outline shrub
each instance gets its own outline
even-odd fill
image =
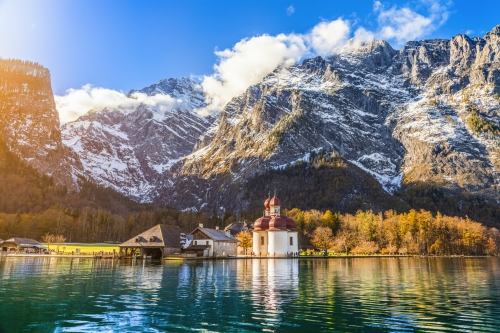
[[[494,137],[492,138],[498,139],[500,136],[500,126],[491,121],[484,118],[476,111],[472,110],[469,116],[466,121],[469,126],[474,133],[479,135],[487,133]]]

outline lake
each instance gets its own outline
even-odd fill
[[[349,332],[403,331],[434,332],[497,332],[500,328],[500,258],[383,258],[271,259],[200,261],[99,260],[40,257],[36,258],[0,258],[0,332],[177,332],[190,331],[213,332],[316,332],[328,331]]]

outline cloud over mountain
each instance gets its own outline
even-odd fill
[[[232,48],[214,52],[219,57],[219,63],[214,66],[215,73],[204,77],[202,85],[205,92],[209,106],[202,112],[219,110],[234,97],[244,92],[247,87],[258,82],[268,73],[279,65],[290,65],[307,56],[319,55],[324,57],[349,49],[342,48],[350,38],[354,39],[354,46],[376,39],[383,39],[394,43],[398,46],[407,41],[423,37],[434,31],[448,19],[447,7],[442,5],[438,2],[428,1],[422,1],[423,7],[427,9],[428,16],[420,14],[408,7],[399,8],[395,6],[386,9],[380,1],[375,1],[373,10],[377,17],[377,28],[373,31],[360,26],[353,32],[355,24],[348,20],[341,18],[334,20],[321,22],[304,34],[280,34],[276,36],[265,35],[246,38],[235,44]]]
[[[423,0],[419,4],[419,12],[407,6],[386,8],[380,1],[374,1],[373,12],[376,16],[376,28],[371,30],[343,18],[320,22],[309,31],[303,34],[290,33],[273,36],[267,34],[242,39],[231,48],[215,51],[218,61],[213,67],[214,74],[202,77],[202,86],[208,106],[197,111],[203,116],[220,110],[234,97],[241,94],[250,86],[257,83],[267,74],[280,65],[287,67],[307,57],[318,55],[327,57],[333,54],[351,50],[364,42],[368,42],[374,39],[382,39],[401,47],[404,42],[427,36],[434,31],[446,21],[449,14],[446,5],[441,5],[439,1]],[[138,94],[128,97],[120,92],[103,88],[95,88],[87,85],[79,89],[69,89],[64,96],[54,96],[63,123],[76,119],[93,108],[116,107],[135,107],[141,103],[147,104],[158,110],[171,108],[182,102],[165,95],[150,97]],[[351,38],[351,43],[347,43]]]
[[[94,109],[99,110],[106,108],[111,109],[115,108],[128,109],[134,109],[141,104],[148,106],[153,110],[157,112],[163,113],[177,107],[181,107],[185,102],[179,99],[175,99],[167,95],[160,95],[149,96],[144,93],[135,92],[129,97],[123,93],[109,89],[94,87],[90,85],[86,85],[79,89],[71,89],[67,90],[66,94],[62,96],[55,96],[55,100],[61,123],[66,123],[72,121]]]

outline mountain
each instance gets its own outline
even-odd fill
[[[248,179],[269,169],[284,168],[287,164],[307,158],[310,152],[322,150],[340,155],[375,178],[387,192],[402,191],[422,183],[433,184],[449,195],[480,195],[496,205],[498,201],[499,140],[500,82],[500,25],[481,38],[472,39],[460,34],[449,40],[427,40],[407,43],[403,50],[397,51],[384,41],[374,41],[358,48],[350,49],[326,59],[318,57],[288,68],[279,67],[243,94],[235,98],[224,108],[209,135],[201,141],[197,151],[185,158],[179,174],[185,177],[209,180],[224,177],[225,184],[244,183]],[[189,206],[200,207],[205,204],[203,189],[191,199],[183,198],[183,203],[190,202]],[[231,203],[235,200],[219,200]]]
[[[92,111],[76,120],[62,125],[62,141],[69,151],[69,160],[75,175],[88,179],[111,188],[140,202],[150,202],[154,200],[149,194],[161,180],[161,175],[182,158],[192,152],[194,145],[201,135],[205,133],[213,121],[211,117],[205,118],[193,111],[205,106],[203,93],[200,86],[189,78],[164,80],[143,89],[130,91],[127,96],[133,97],[134,93],[143,93],[148,96],[167,95],[181,102],[172,107],[158,108],[142,103],[135,107],[121,106]]]
[[[129,91],[128,96],[135,99],[139,94],[159,99],[166,95],[177,102],[161,107],[146,102],[135,106],[110,106],[101,110],[92,110],[84,116],[61,127],[62,165],[70,165],[71,179],[86,179],[116,190],[137,201],[158,203],[182,210],[213,212],[220,215],[230,212],[258,212],[260,203],[269,190],[281,190],[290,203],[298,207],[323,209],[328,207],[343,212],[353,212],[357,209],[383,210],[393,207],[404,210],[411,208],[474,216],[479,220],[497,223],[500,210],[498,189],[500,164],[500,25],[481,38],[458,35],[449,40],[439,39],[408,42],[402,50],[395,50],[385,41],[374,41],[361,45],[352,41],[337,54],[326,58],[316,57],[288,67],[280,66],[228,103],[215,118],[202,116],[196,111],[206,106],[201,86],[189,79],[168,79],[143,89]],[[52,113],[41,110],[40,114],[50,119]]]
[[[18,60],[0,59],[0,136],[9,149],[43,174],[52,176],[59,183],[71,187],[74,183],[69,165],[66,159],[66,153],[61,141],[61,136],[59,118],[55,105],[51,86],[50,73],[47,69],[36,63]]]

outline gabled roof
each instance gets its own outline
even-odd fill
[[[253,222],[233,222],[224,229],[225,231],[229,231],[230,232],[232,236],[236,236],[238,234],[243,231],[253,231]]]
[[[122,247],[173,247],[182,248],[184,244],[185,240],[185,233],[177,226],[163,225],[159,224],[149,229],[126,241],[119,246]]]
[[[2,242],[3,243],[14,243],[19,246],[30,247],[43,247],[43,245],[37,241],[32,239],[26,238],[20,238],[14,237],[16,238],[11,238]]]
[[[211,239],[217,241],[238,242],[240,241],[238,240],[232,236],[227,236],[225,232],[225,231],[218,230],[206,228],[199,227],[190,233],[192,234],[199,230],[206,235]]]

